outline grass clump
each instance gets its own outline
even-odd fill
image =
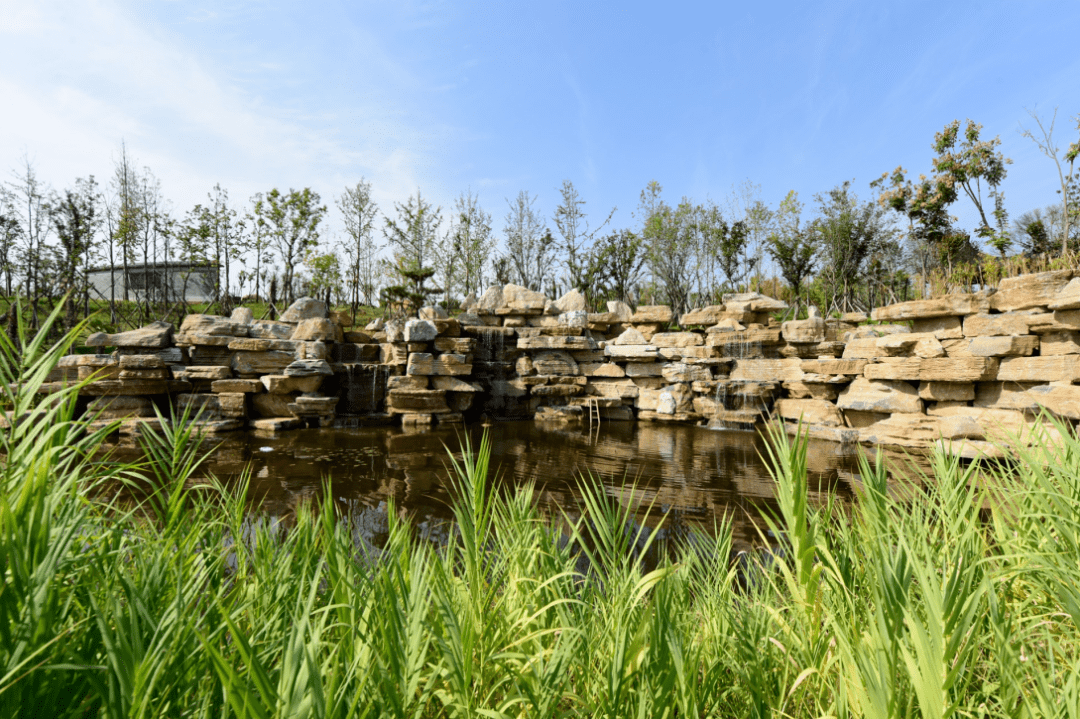
[[[103,434],[86,434],[70,421],[77,387],[38,400],[36,391],[67,346],[45,347],[46,330],[13,343],[0,334],[0,369],[10,420],[2,435],[0,521],[0,716],[67,717],[846,717],[1077,716],[1080,701],[1080,441],[1033,446],[1011,469],[978,468],[938,454],[916,500],[894,500],[883,464],[863,462],[860,499],[850,510],[807,503],[806,444],[777,433],[770,443],[780,509],[769,526],[770,547],[733,561],[728,524],[663,540],[634,520],[634,498],[620,502],[587,476],[580,481],[581,511],[554,519],[539,513],[530,487],[500,493],[489,477],[487,438],[451,467],[454,520],[442,544],[424,540],[390,507],[387,540],[379,549],[364,549],[330,508],[301,507],[289,531],[247,508],[244,481],[231,488],[196,479],[201,450],[183,417],[149,443],[144,464],[123,466],[96,461]],[[153,488],[135,507],[92,500],[100,483],[119,481]]]

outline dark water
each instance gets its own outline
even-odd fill
[[[639,520],[652,525],[662,513],[670,511],[669,520],[708,527],[725,514],[733,521],[736,544],[754,543],[758,535],[753,521],[765,507],[775,507],[774,484],[764,460],[766,442],[757,432],[650,423],[604,423],[598,434],[529,422],[499,422],[489,427],[492,447],[491,468],[507,491],[534,482],[542,508],[576,514],[579,476],[589,472],[603,483],[609,495],[633,504]],[[366,541],[376,541],[385,522],[388,500],[423,526],[449,516],[450,489],[448,481],[449,451],[459,454],[464,435],[477,447],[484,427],[460,427],[410,432],[401,428],[319,429],[294,431],[267,438],[244,432],[225,436],[205,468],[224,480],[235,477],[251,464],[251,498],[266,515],[287,520],[302,501],[322,499],[324,478],[329,477],[334,502],[367,528],[359,529]],[[822,503],[830,491],[843,502],[852,499],[857,478],[857,458],[834,443],[812,441],[809,448],[811,502]],[[631,498],[629,484],[637,484],[637,495]],[[644,509],[652,503],[653,511],[647,518]]]

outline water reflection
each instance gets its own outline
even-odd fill
[[[629,502],[629,483],[636,483],[638,521],[644,520],[644,507],[652,502],[655,516],[671,509],[673,520],[710,527],[715,519],[725,515],[733,521],[737,547],[753,543],[758,536],[753,521],[764,507],[775,507],[774,485],[763,459],[766,441],[756,432],[733,430],[716,431],[694,426],[642,423],[606,423],[598,435],[531,422],[500,422],[489,427],[492,445],[491,465],[508,491],[533,481],[542,507],[575,516],[578,504],[577,477],[587,472],[600,479],[610,495]],[[484,428],[473,426],[412,432],[398,428],[315,429],[294,431],[269,438],[243,432],[225,437],[207,465],[207,470],[224,479],[236,478],[249,463],[252,467],[252,498],[266,515],[286,519],[301,501],[321,498],[324,479],[330,477],[333,498],[352,523],[359,543],[380,547],[386,535],[387,499],[410,516],[423,534],[438,535],[449,513],[448,448],[458,454],[465,434],[476,448]],[[830,491],[842,501],[851,500],[857,480],[855,454],[833,443],[812,441],[809,450],[811,502],[822,503]]]

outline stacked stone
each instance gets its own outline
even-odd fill
[[[116,334],[94,333],[87,338],[87,346],[98,348],[113,346],[118,349],[110,354],[93,354],[71,355],[61,358],[57,365],[63,380],[92,380],[81,387],[80,394],[92,398],[85,408],[95,427],[121,420],[121,431],[131,432],[137,418],[154,418],[158,406],[168,412],[166,400],[168,394],[190,390],[190,384],[183,381],[173,381],[169,367],[183,361],[182,351],[171,346],[173,330],[172,324],[156,322],[144,328]]]
[[[662,421],[705,421],[724,415],[750,425],[770,408],[776,383],[737,381],[738,390],[719,403],[718,386],[727,384],[732,362],[720,354],[725,343],[713,338],[725,336],[745,350],[752,345],[760,357],[763,334],[766,345],[781,346],[781,328],[773,327],[772,314],[787,307],[783,303],[751,292],[724,298],[732,307],[717,306],[691,311],[679,319],[683,327],[709,325],[709,331],[669,331],[676,317],[668,306],[641,306],[634,311],[622,302],[609,302],[606,313],[586,313],[584,297],[575,290],[552,302],[524,288],[510,285],[489,290],[477,301],[468,303],[466,332],[478,337],[483,350],[499,344],[498,352],[481,351],[479,378],[488,391],[485,401],[508,415],[507,407],[541,419],[577,419],[583,417],[583,408],[591,404],[605,419],[644,419]]]
[[[390,377],[388,381],[387,412],[400,416],[403,426],[427,426],[436,421],[440,423],[459,423],[463,421],[463,412],[470,407],[476,394],[483,390],[480,386],[464,379],[472,374],[475,339],[462,336],[462,328],[458,319],[450,318],[442,308],[429,307],[420,309],[420,316],[401,323],[401,338],[408,351],[404,375]],[[394,326],[395,340],[398,329]]]
[[[848,333],[841,360],[804,361],[799,369],[815,379],[827,376],[839,392],[819,388],[798,399],[793,391],[777,404],[779,414],[789,420],[809,422],[814,435],[843,440],[908,447],[927,447],[937,442],[967,457],[1001,454],[1001,443],[1034,441],[1036,413],[1044,409],[1064,420],[1080,420],[1080,315],[1080,281],[1070,269],[1004,279],[996,291],[951,295],[882,307],[872,312],[872,319],[892,324],[863,327]],[[1054,430],[1041,428],[1044,439],[1055,440]]]
[[[288,308],[279,321],[254,321],[250,308],[237,308],[229,318],[195,313],[186,317],[174,337],[172,325],[158,322],[134,331],[116,334],[95,333],[86,340],[89,347],[116,346],[118,351],[110,355],[73,355],[61,359],[59,369],[66,379],[95,379],[80,390],[80,394],[95,397],[86,409],[100,421],[131,420],[121,426],[121,431],[137,431],[152,424],[156,405],[167,415],[169,397],[177,412],[194,416],[205,431],[228,431],[244,427],[250,417],[253,427],[272,430],[333,422],[338,397],[319,394],[320,384],[332,371],[327,361],[332,347],[343,342],[342,318],[329,319],[325,303],[304,297]]]

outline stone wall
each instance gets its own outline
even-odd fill
[[[869,319],[861,313],[778,323],[785,304],[755,293],[726,295],[722,305],[696,309],[677,318],[667,306],[630,307],[613,301],[605,313],[589,313],[576,290],[554,301],[515,284],[487,290],[479,299],[467,298],[462,314],[452,318],[438,308],[423,308],[416,319],[373,322],[362,331],[350,330],[347,319],[308,297],[297,302],[275,322],[253,320],[243,307],[228,318],[191,314],[178,330],[160,323],[128,333],[90,336],[88,346],[117,349],[109,354],[76,354],[61,360],[57,381],[95,377],[84,389],[84,409],[99,422],[122,420],[121,431],[134,432],[154,425],[154,407],[200,410],[203,427],[214,432],[248,427],[267,432],[343,421],[400,423],[413,426],[487,418],[589,423],[627,420],[691,422],[718,427],[752,427],[776,413],[793,427],[800,421],[812,436],[839,441],[922,448],[943,440],[968,456],[994,451],[992,442],[1013,434],[1028,442],[1040,407],[1068,420],[1080,419],[1080,331],[1080,279],[1063,270],[1003,280],[997,291],[953,295],[878,308]]]

